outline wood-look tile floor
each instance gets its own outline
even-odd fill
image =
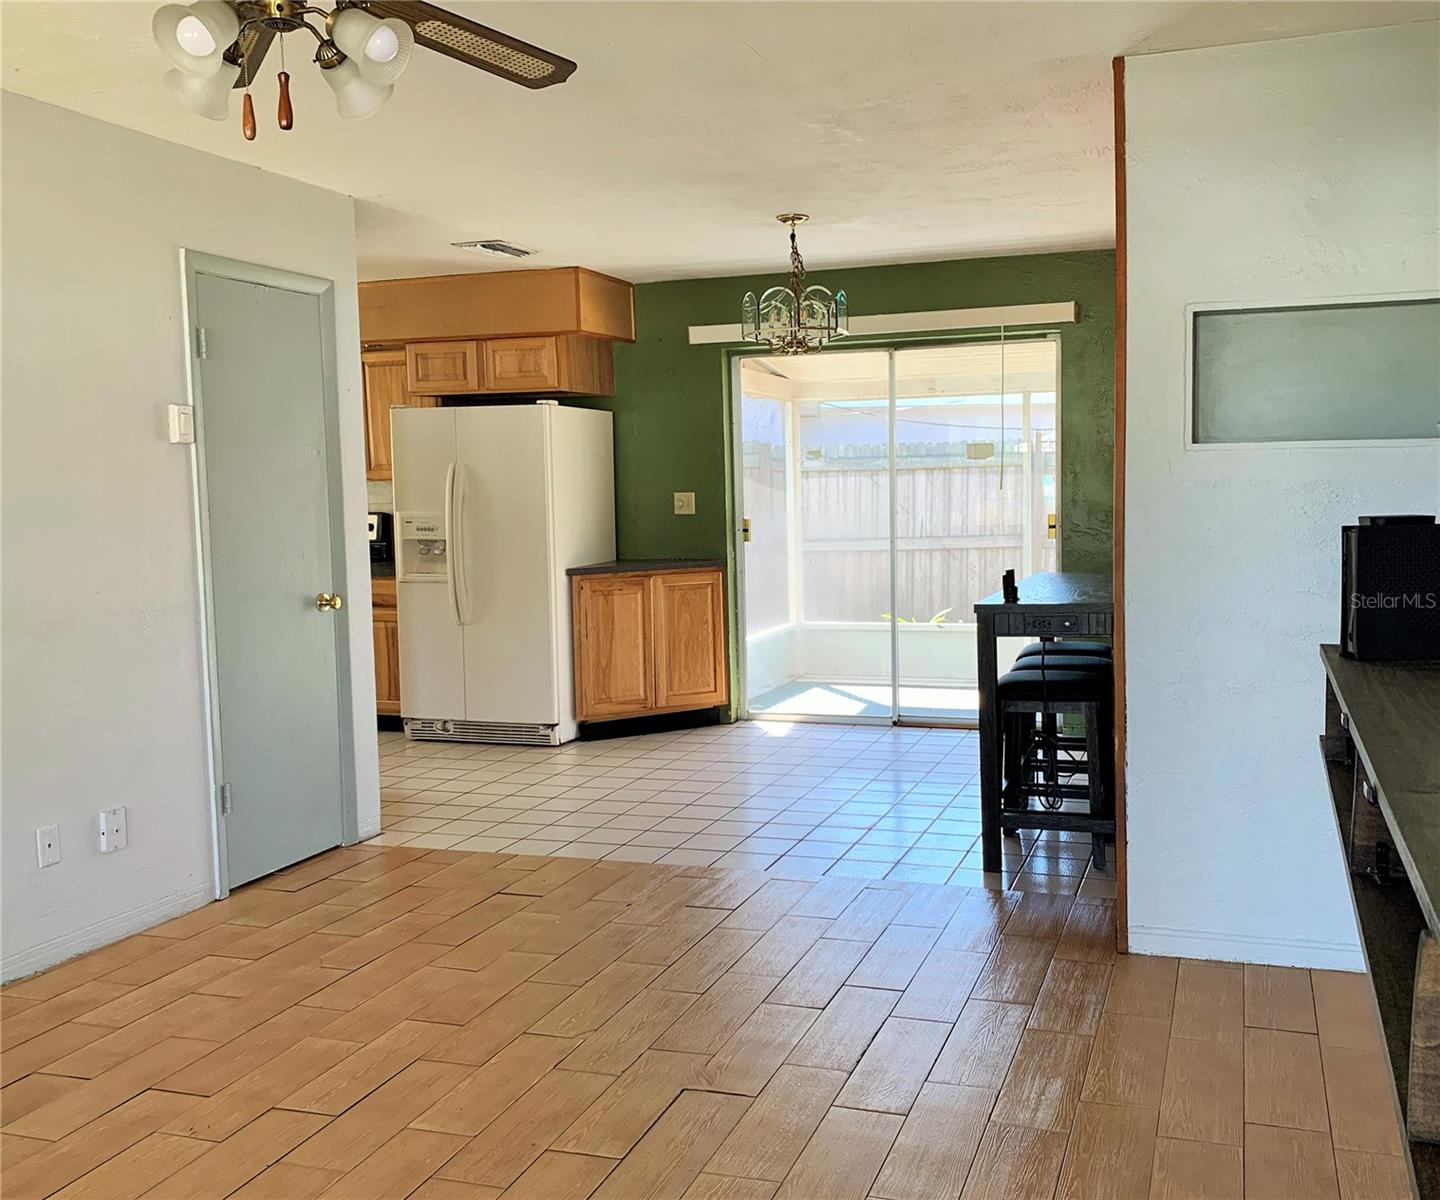
[[[1105,899],[844,877],[796,878],[751,870],[361,845],[326,853],[185,916],[3,989],[0,1191],[6,1197],[334,1200],[892,1200],[1273,1197],[1385,1200],[1410,1193],[1392,1093],[1366,976],[1114,955],[1112,903]]]

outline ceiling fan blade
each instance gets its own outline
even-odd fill
[[[275,36],[274,32],[257,22],[244,26],[234,45],[226,55],[226,60],[241,65],[241,71],[234,84],[232,89],[243,89],[248,82],[253,83]]]
[[[576,69],[576,62],[421,0],[368,0],[362,7],[377,17],[397,17],[411,25],[418,44],[528,88],[537,89],[564,82]]]

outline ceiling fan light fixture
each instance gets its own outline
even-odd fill
[[[224,52],[235,42],[240,30],[239,20],[234,10],[222,0],[199,0],[191,5],[168,4],[157,10],[152,21],[152,35],[163,56],[179,71],[202,78],[213,76],[224,64]]]
[[[393,94],[393,86],[378,86],[364,77],[353,59],[347,58],[337,64],[322,71],[323,77],[334,93],[338,112],[341,117],[347,119],[362,119],[373,115]]]
[[[219,70],[209,77],[202,77],[174,69],[167,71],[163,77],[164,84],[179,101],[192,111],[210,120],[223,121],[229,116],[228,104],[231,91],[240,73],[239,65],[222,62]]]
[[[362,77],[370,84],[381,87],[393,84],[407,67],[415,45],[414,32],[406,22],[395,18],[379,19],[357,8],[343,8],[335,14],[330,31],[333,41],[354,64]]]

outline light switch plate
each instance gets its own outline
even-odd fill
[[[675,515],[695,515],[696,510],[695,503],[695,492],[674,492],[673,497]]]
[[[171,404],[167,406],[167,422],[169,442],[173,444],[193,444],[195,440],[194,429],[194,409],[191,405]]]

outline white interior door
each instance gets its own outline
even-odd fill
[[[317,608],[318,594],[340,592],[342,579],[332,541],[331,468],[326,416],[327,386],[325,311],[319,295],[197,272],[193,289],[194,320],[204,331],[205,352],[198,362],[197,407],[201,434],[219,780],[229,792],[223,826],[229,886],[249,881],[342,842],[345,782],[340,727],[342,624],[337,611]]]
[[[554,608],[552,589],[549,426],[549,406],[533,404],[457,409],[457,464],[454,540],[462,557],[451,568],[461,571],[466,711],[468,721],[553,725],[559,721]]]

